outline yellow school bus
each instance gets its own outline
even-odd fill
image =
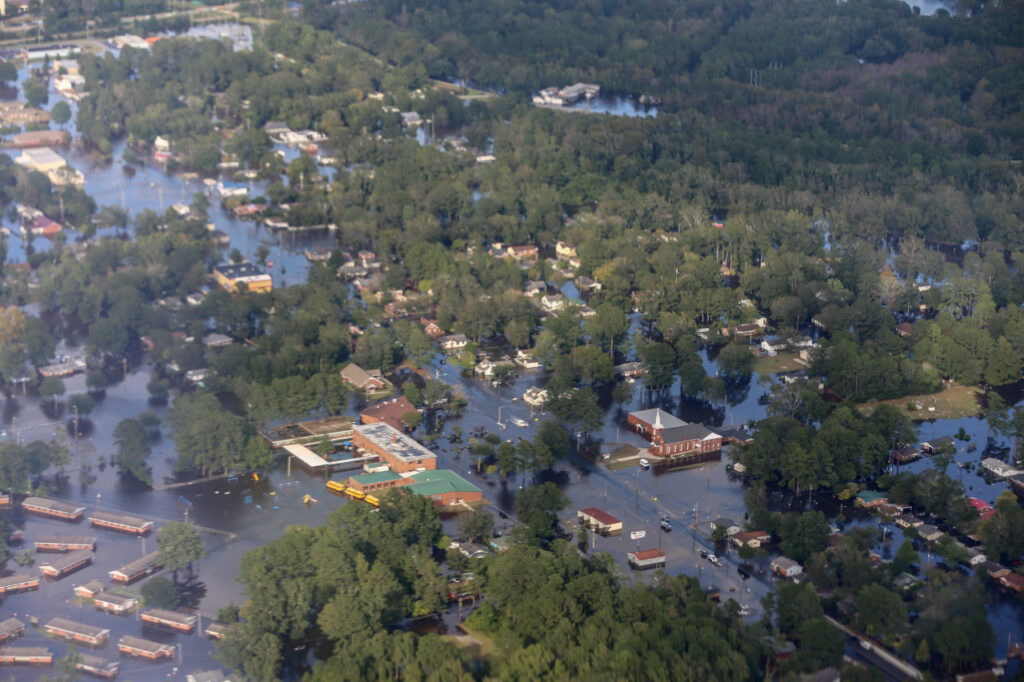
[[[370,495],[366,495],[364,499],[365,502],[374,507],[379,507],[380,503],[377,497]]]
[[[344,494],[347,487],[345,483],[339,481],[331,480],[327,480],[326,487],[331,491],[338,494]]]
[[[366,497],[365,493],[354,488],[347,488],[344,493],[352,498],[357,500],[361,500]]]

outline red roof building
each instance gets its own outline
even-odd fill
[[[577,510],[579,524],[588,527],[601,534],[608,536],[621,534],[623,525],[622,521],[607,513],[594,507]]]
[[[363,424],[371,424],[383,422],[400,431],[405,431],[405,426],[401,420],[404,415],[410,412],[418,412],[417,408],[405,397],[401,396],[368,407],[359,413]]]

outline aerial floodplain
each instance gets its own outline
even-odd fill
[[[151,0],[97,6],[53,0],[7,5],[0,26],[0,663],[15,682],[88,676],[145,680],[794,680],[1017,679],[1024,647],[1024,277],[1024,6],[1021,2],[595,3],[511,0],[487,5],[467,0],[241,2],[211,7]]]

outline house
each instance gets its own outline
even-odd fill
[[[614,536],[622,533],[622,521],[611,515],[595,507],[588,507],[577,511],[577,520],[580,525],[588,528],[604,536]]]
[[[969,503],[978,511],[981,518],[986,520],[996,513],[993,507],[981,499],[974,497],[969,498]]]
[[[645,374],[645,370],[641,362],[627,362],[614,367],[615,375],[622,378],[639,378]]]
[[[935,526],[930,524],[923,524],[916,528],[917,532],[920,538],[927,542],[934,542],[940,539],[945,534]]]
[[[574,280],[574,284],[581,293],[588,293],[601,291],[602,287],[602,284],[586,276],[579,276]]]
[[[271,291],[273,287],[271,276],[260,271],[254,264],[246,263],[216,265],[213,269],[213,277],[218,286],[231,293],[235,293],[242,289],[251,292],[263,293]]]
[[[533,245],[518,245],[514,246],[509,246],[506,251],[507,255],[516,261],[531,261],[537,259],[539,252],[538,247]]]
[[[56,617],[49,620],[43,627],[44,631],[56,637],[91,646],[101,646],[106,643],[110,633],[109,629],[94,626],[69,620],[61,617]]]
[[[1017,468],[1007,464],[1001,460],[994,458],[986,458],[981,461],[981,467],[999,478],[1006,478],[1024,473],[1024,472]]]
[[[892,452],[892,461],[897,464],[905,464],[913,461],[921,457],[920,448],[912,445],[907,445]]]
[[[772,338],[761,340],[760,347],[761,351],[770,357],[776,356],[778,352],[786,350],[789,346],[788,342],[783,339],[776,337]]]
[[[219,348],[228,346],[233,343],[233,339],[226,335],[218,333],[212,333],[204,336],[202,340],[204,347],[211,348]]]
[[[920,584],[924,581],[906,572],[902,572],[893,579],[893,587],[901,591],[907,591]]]
[[[1003,589],[1017,593],[1024,591],[1024,576],[1014,573],[1010,573],[999,578],[999,584]]]
[[[993,579],[998,579],[1010,574],[1010,569],[995,561],[986,561],[983,565],[988,576]]]
[[[35,236],[41,236],[51,238],[63,231],[63,226],[55,221],[45,216],[39,216],[34,218],[28,223],[22,226],[22,232],[25,234],[30,233]]]
[[[855,502],[856,506],[867,508],[876,508],[885,505],[888,501],[886,494],[881,492],[865,490],[858,493]]]
[[[895,331],[898,336],[905,338],[911,336],[913,332],[913,327],[910,323],[906,322],[901,322],[895,326]]]
[[[741,532],[742,531],[742,527],[731,519],[720,517],[713,521],[717,528],[724,530],[727,536],[731,537]]]
[[[462,350],[469,342],[465,334],[459,333],[446,336],[441,338],[439,342],[442,350],[449,352]]]
[[[752,323],[747,323],[723,328],[721,332],[724,337],[743,337],[747,338],[764,333],[767,327],[767,320],[763,317]]]
[[[50,147],[67,145],[70,140],[70,134],[66,131],[60,131],[45,130],[41,131],[32,131],[16,134],[4,145],[9,148],[20,149],[39,147]]]
[[[423,327],[425,335],[432,340],[435,340],[444,335],[444,331],[440,327],[436,321],[421,317],[420,319],[420,323]]]
[[[547,286],[546,282],[539,280],[527,280],[527,281],[524,287],[524,292],[526,296],[533,296],[537,294],[545,294],[547,291]]]
[[[118,649],[122,654],[154,660],[165,658],[173,659],[176,649],[171,645],[147,640],[137,637],[129,635],[123,635],[118,642]]]
[[[577,248],[569,242],[561,241],[557,241],[555,249],[556,255],[559,259],[568,260],[578,257]]]
[[[748,531],[735,533],[731,537],[732,542],[738,547],[747,546],[756,549],[764,546],[770,543],[771,539],[771,535],[765,531]]]
[[[944,436],[930,441],[922,442],[920,447],[923,453],[927,455],[932,455],[941,452],[955,452],[955,442],[953,438],[949,436]]]
[[[126,597],[105,592],[98,592],[94,598],[94,606],[96,610],[108,612],[120,615],[127,613],[135,609],[138,605],[138,600],[133,597]]]
[[[540,368],[544,365],[533,356],[531,352],[519,349],[513,359],[514,363],[524,369],[536,369]]]
[[[479,544],[466,542],[468,543],[453,543],[461,554],[469,558],[478,559],[482,559],[490,556],[491,552],[489,548]]]
[[[536,387],[529,387],[524,393],[522,397],[524,402],[532,407],[541,408],[545,405],[549,395],[547,390]]]
[[[912,514],[908,513],[904,513],[896,517],[895,522],[896,525],[902,528],[917,528],[924,524],[923,520]]]
[[[793,578],[798,576],[803,573],[803,567],[795,561],[783,556],[772,560],[770,564],[771,571],[777,575],[788,578]]]
[[[365,370],[354,363],[350,363],[340,371],[342,380],[358,389],[371,392],[383,390],[390,385],[383,377],[379,369],[375,369]]]
[[[554,313],[563,310],[566,306],[566,302],[565,297],[561,294],[542,295],[540,303],[542,309],[549,313]]]
[[[400,396],[368,407],[360,412],[360,418],[363,424],[372,424],[384,422],[401,431],[407,430],[401,419],[407,414],[420,411],[404,396]]]
[[[422,122],[421,116],[416,112],[403,112],[400,114],[403,127],[408,129],[409,128],[418,127]]]
[[[983,552],[976,548],[967,548],[968,557],[967,564],[972,567],[977,567],[985,564],[987,560],[987,557]]]
[[[474,370],[477,375],[482,376],[489,379],[493,377],[498,369],[503,367],[514,368],[514,363],[510,360],[506,359],[492,360],[486,358],[475,366]]]

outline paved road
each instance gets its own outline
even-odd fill
[[[651,472],[634,467],[613,472],[575,455],[560,466],[567,484],[561,487],[573,505],[561,518],[564,526],[574,531],[577,527],[575,509],[597,506],[623,521],[623,535],[616,537],[595,536],[590,551],[608,551],[626,574],[647,580],[653,573],[632,571],[626,561],[626,553],[637,548],[638,542],[629,538],[630,531],[643,530],[647,535],[639,543],[640,548],[660,547],[667,555],[667,572],[674,575],[683,574],[698,577],[705,588],[713,584],[720,590],[723,600],[731,598],[752,608],[752,618],[760,614],[760,598],[772,590],[771,576],[754,574],[750,580],[742,580],[737,570],[740,562],[734,550],[721,551],[689,529],[693,521],[694,500],[714,499],[708,478],[700,468],[653,478]],[[516,427],[509,421],[511,417],[527,417],[529,407],[511,400],[516,391],[494,387],[483,382],[463,380],[457,367],[435,364],[431,369],[443,380],[460,387],[470,401],[463,415],[457,422],[466,434],[478,424],[507,439],[532,438],[536,422],[530,419],[528,428]],[[512,499],[519,488],[520,479],[510,479],[503,485],[493,476],[481,476],[468,466],[469,458],[465,456],[453,463],[448,444],[443,442],[441,455],[444,465],[454,469],[480,487],[500,511],[512,516]],[[701,549],[717,554],[725,566],[716,567],[698,555]],[[669,518],[673,527],[671,532],[661,531],[658,524],[662,514]],[[504,431],[496,426],[498,405],[503,406]],[[701,520],[707,519],[707,502],[700,502]]]

